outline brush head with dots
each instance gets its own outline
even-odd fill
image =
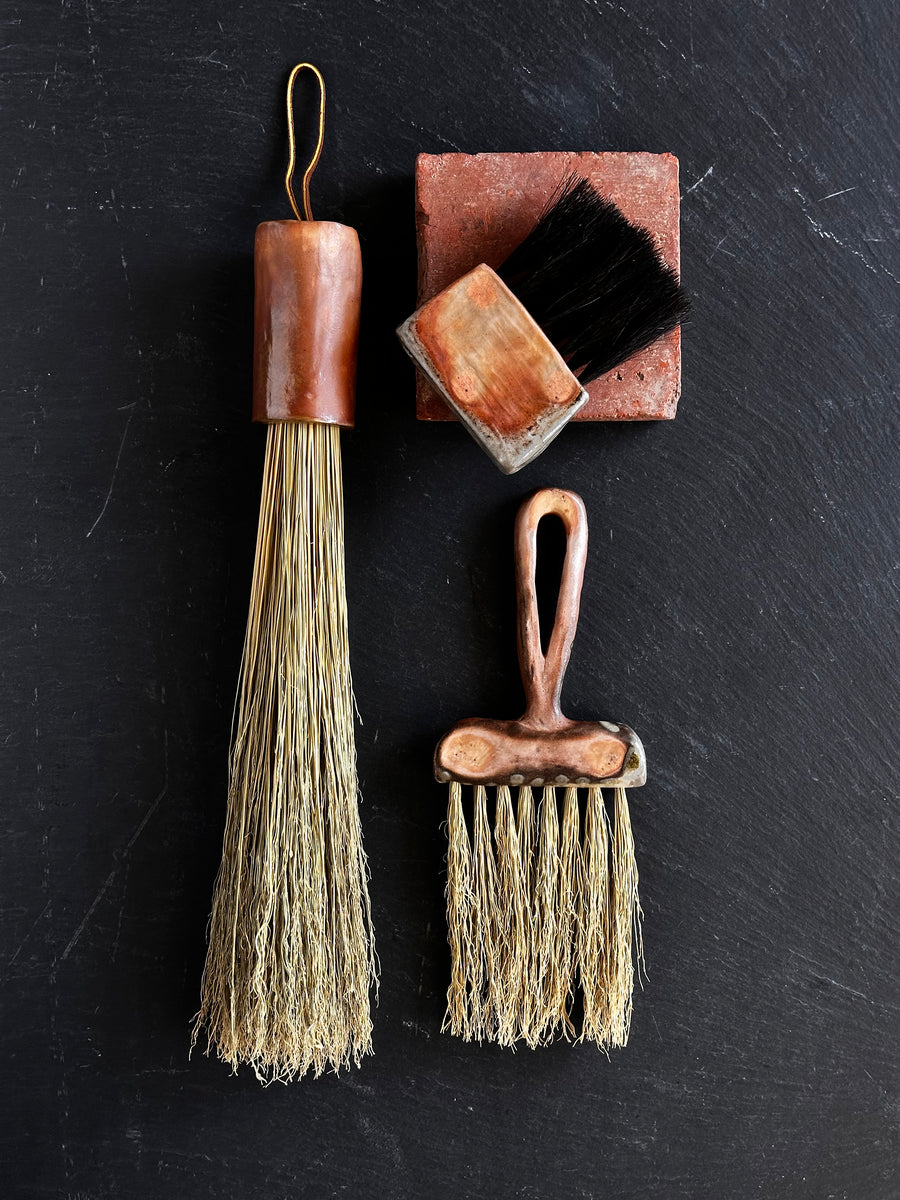
[[[526,720],[510,721],[483,719],[465,719],[452,727],[439,742],[434,755],[434,775],[439,782],[455,782],[475,786],[569,786],[638,787],[646,783],[646,759],[640,739],[629,726],[607,722],[587,722],[565,721],[562,726],[551,730],[537,729]]]

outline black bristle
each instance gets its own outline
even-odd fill
[[[589,181],[572,174],[565,179],[533,230],[497,271],[560,352],[583,384],[599,376],[675,328],[685,317],[689,305],[676,273],[664,262],[649,231],[630,223],[613,203],[601,195]]]

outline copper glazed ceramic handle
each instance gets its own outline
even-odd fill
[[[255,238],[255,318],[253,416],[257,422],[310,421],[352,427],[354,420],[356,366],[362,273],[359,239],[355,230],[336,222],[283,220],[260,223]]]
[[[526,712],[520,720],[467,718],[457,722],[438,743],[433,761],[436,779],[478,786],[516,786],[637,787],[646,781],[646,762],[640,739],[627,725],[602,721],[571,721],[561,713],[560,692],[576,631],[587,550],[587,519],[583,502],[576,494],[560,489],[544,489],[531,496],[521,507],[516,517],[515,544],[519,659],[526,699]],[[537,560],[537,530],[542,517],[554,514],[562,520],[566,535],[566,550],[552,629],[545,654],[542,649],[535,579]]]
[[[517,587],[519,660],[527,707],[520,724],[537,732],[551,732],[567,728],[572,724],[560,711],[560,695],[564,675],[570,656],[577,625],[587,550],[588,525],[584,503],[576,493],[550,487],[537,492],[523,504],[516,517],[515,548]],[[545,655],[542,649],[535,580],[537,552],[537,530],[541,519],[549,514],[561,517],[566,532],[567,544],[553,627]]]

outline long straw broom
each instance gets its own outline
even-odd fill
[[[234,721],[223,855],[214,893],[200,1009],[195,1019],[192,1046],[206,1029],[207,1047],[235,1069],[246,1061],[264,1083],[337,1070],[371,1052],[370,990],[377,981],[365,858],[359,821],[344,565],[344,527],[339,428],[353,423],[361,270],[358,234],[344,225],[311,220],[308,180],[319,159],[324,131],[324,81],[316,68],[305,62],[292,70],[286,91],[291,154],[285,185],[297,220],[264,222],[256,231],[254,419],[269,423],[251,596]],[[312,70],[320,86],[319,141],[303,180],[303,217],[293,196],[294,143],[292,93],[295,78],[302,69]]]

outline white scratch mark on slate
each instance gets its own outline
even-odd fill
[[[91,527],[86,534],[86,538],[90,537],[103,517],[106,511],[113,492],[124,447],[130,424],[134,414],[135,403],[127,406],[130,411],[124,428],[107,494],[100,512]]]
[[[749,110],[761,120],[762,120],[774,137],[780,141],[782,135],[774,127],[765,116],[765,115],[756,108],[750,105]]]
[[[694,191],[698,187],[713,173],[713,165],[711,165],[701,177],[696,180],[694,184],[685,191],[684,196],[688,195]]]
[[[164,734],[164,750],[165,772],[163,786],[143,817],[136,827],[124,848],[118,856],[118,861],[107,876],[62,953],[53,963],[65,961],[77,944],[91,917],[112,885],[116,876],[145,828],[158,809],[168,790],[168,733]]]
[[[708,262],[722,248],[729,235],[724,235],[716,245],[706,261]],[[723,249],[721,252],[732,257],[738,257],[733,252]]]
[[[848,193],[857,190],[858,184],[850,187],[839,190],[820,198],[818,202],[820,203],[825,201]]]
[[[7,965],[11,966],[16,960],[37,926],[51,908],[52,900],[48,900],[44,907],[9,960]]]
[[[804,216],[814,231],[821,239],[830,241],[860,259],[869,271],[875,274],[883,273],[896,283],[900,284],[900,279],[884,266],[876,266],[860,251],[841,240],[832,231],[825,229],[807,210],[807,202],[799,188],[793,187],[793,191],[799,198],[804,209]]]

